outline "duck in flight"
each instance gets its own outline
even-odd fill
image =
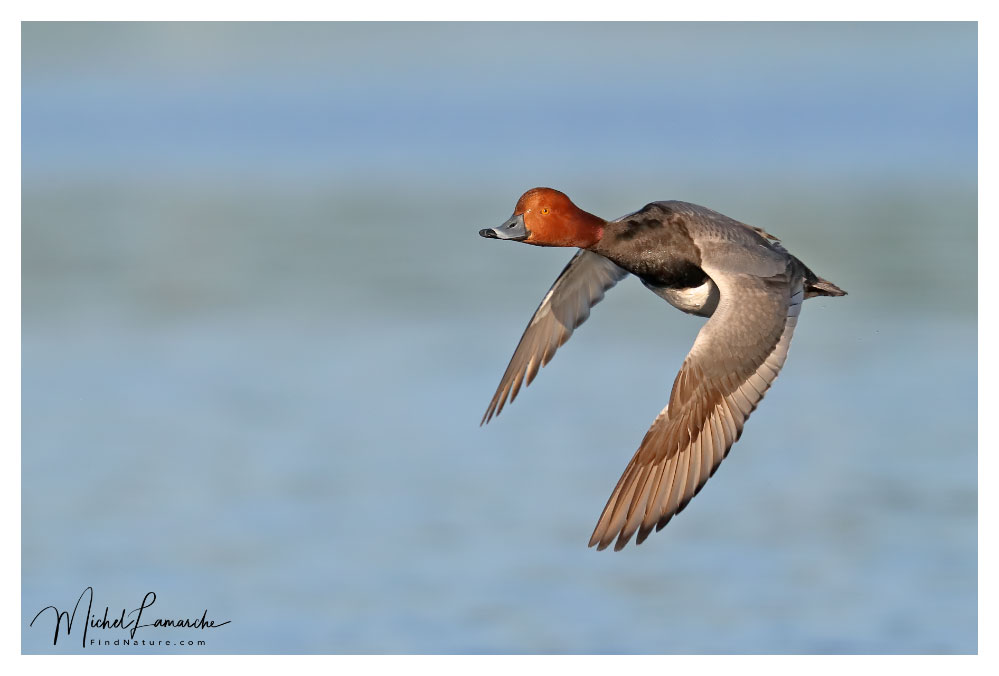
[[[543,246],[574,247],[579,249],[545,295],[529,323],[483,417],[482,425],[500,413],[552,358],[607,290],[630,273],[638,277],[646,287],[683,312],[710,318],[700,330],[675,379],[667,406],[659,413],[612,492],[588,544],[601,550],[617,539],[613,549],[621,550],[636,532],[638,545],[654,530],[661,530],[699,491],[741,435],[744,424],[782,368],[803,300],[816,296],[842,296],[847,292],[819,277],[766,232],[692,203],[661,200],[611,222],[579,209],[564,193],[547,187],[528,190],[517,203],[511,218],[498,227],[479,230],[481,236]]]

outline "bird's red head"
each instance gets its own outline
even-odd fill
[[[587,248],[597,243],[603,235],[604,220],[579,208],[563,193],[555,189],[541,187],[528,190],[518,200],[512,218],[497,228],[480,230],[480,236],[521,241],[536,245]]]

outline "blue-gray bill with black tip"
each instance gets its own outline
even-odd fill
[[[484,237],[519,241],[527,239],[530,234],[525,224],[523,215],[521,214],[512,217],[501,225],[495,228],[486,228],[479,231],[480,236]]]

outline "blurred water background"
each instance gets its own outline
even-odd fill
[[[155,617],[212,617],[232,623],[209,632],[146,630],[148,639],[205,639],[207,646],[143,648],[153,652],[404,653],[964,653],[977,651],[977,268],[977,30],[975,24],[27,24],[22,29],[22,649],[26,652],[135,652],[135,647],[81,647],[80,626],[52,647],[53,614],[27,625],[49,603],[69,611],[85,587],[94,586],[94,613],[136,608],[147,591],[156,592]],[[640,547],[598,554],[585,543],[610,491],[667,395],[702,320],[679,313],[631,279],[616,287],[531,387],[485,429],[478,422],[530,315],[572,252],[482,240],[476,231],[506,220],[521,192],[538,184],[560,188],[586,210],[614,218],[659,198],[695,201],[779,235],[790,250],[851,295],[806,302],[787,366],[719,472],[682,515]],[[124,638],[123,632],[91,630],[90,638]]]

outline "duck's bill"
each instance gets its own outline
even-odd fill
[[[492,238],[519,241],[525,240],[530,234],[525,225],[523,216],[522,214],[513,217],[496,228],[487,228],[479,231],[480,236],[488,238]]]

